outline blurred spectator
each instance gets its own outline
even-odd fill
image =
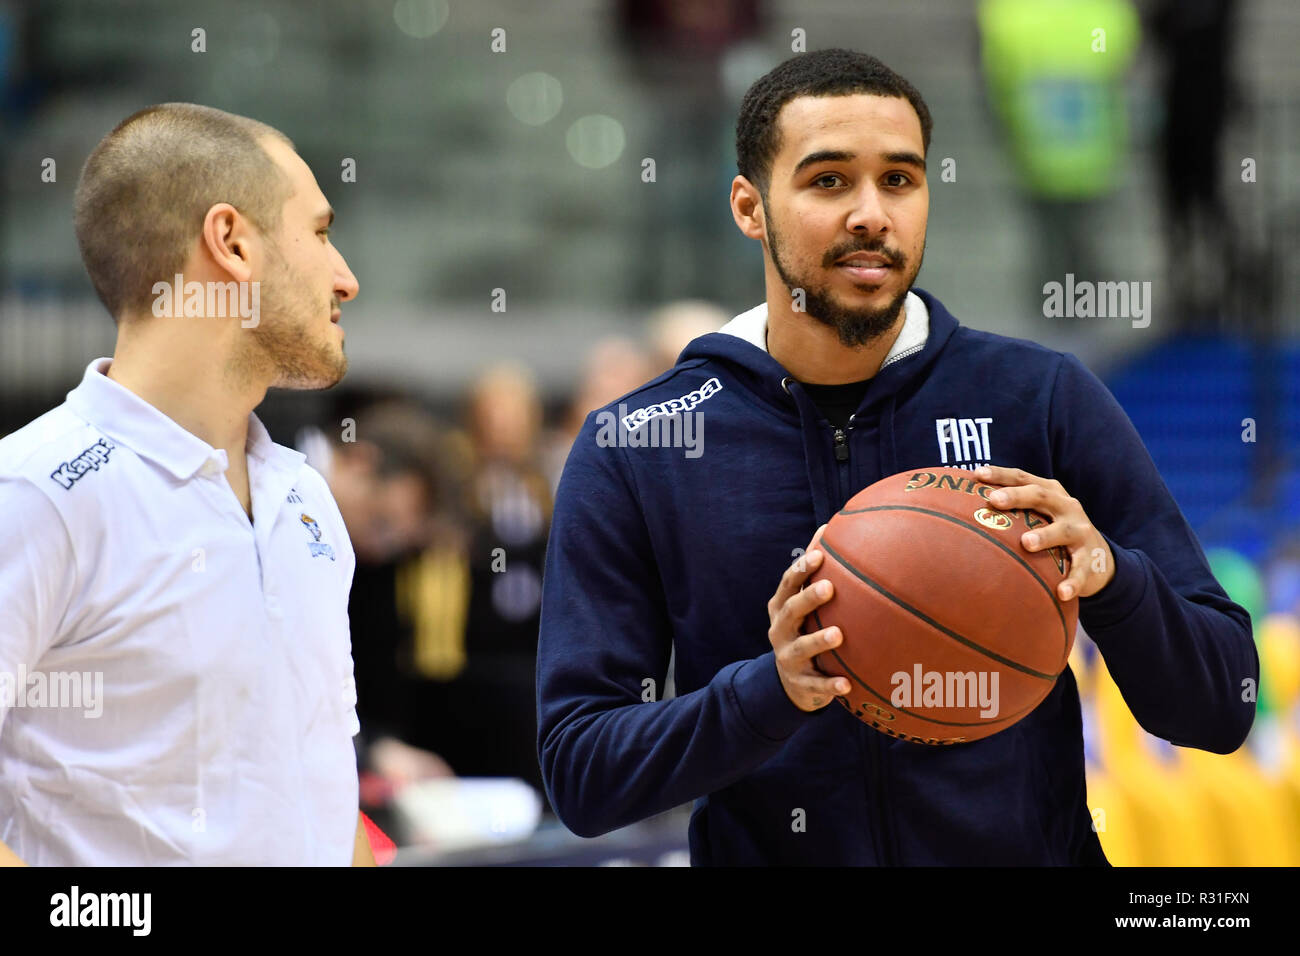
[[[647,321],[645,346],[627,337],[611,336],[596,341],[584,358],[581,378],[554,431],[544,444],[543,461],[552,494],[557,487],[569,451],[587,415],[638,388],[674,366],[680,354],[693,339],[718,330],[732,317],[720,307],[704,300],[680,300],[663,306],[653,312]]]
[[[717,331],[733,317],[723,309],[710,302],[699,300],[683,300],[670,303],[653,312],[649,321],[649,335],[658,371],[670,369],[676,364],[678,357],[688,344],[697,337]]]
[[[1237,21],[1235,0],[1163,0],[1155,10],[1151,28],[1165,63],[1163,86],[1166,113],[1159,140],[1168,273],[1175,315],[1189,327],[1210,326],[1208,319],[1221,316],[1238,246],[1238,232],[1232,211],[1225,202],[1221,186],[1223,174],[1219,164],[1224,127],[1233,107],[1243,104],[1230,66]]]
[[[1041,305],[1043,285],[1050,281],[1064,282],[1067,272],[1087,281],[1104,281],[1101,247],[1113,230],[1104,226],[1102,200],[1114,193],[1120,182],[1128,146],[1124,78],[1138,45],[1140,30],[1136,10],[1128,0],[982,0],[978,13],[983,68],[992,105],[1002,123],[1021,184],[1042,236],[1034,245],[1040,256],[1031,273],[1031,304]]]
[[[377,565],[416,550],[429,543],[435,517],[442,504],[442,466],[438,452],[443,437],[434,417],[412,403],[390,400],[343,419],[337,432],[328,435],[316,428],[302,429],[297,441],[312,465],[328,479],[359,561]]]
[[[545,443],[543,461],[552,496],[557,487],[568,453],[588,414],[646,383],[660,371],[642,346],[629,338],[612,336],[597,340],[584,357],[582,372],[575,391],[563,412],[557,427]]]
[[[417,729],[411,713],[417,705],[409,688],[412,621],[398,604],[396,578],[401,562],[436,541],[440,515],[448,505],[448,480],[439,454],[444,440],[435,418],[413,402],[394,400],[373,405],[341,418],[337,432],[304,427],[297,436],[297,447],[329,483],[358,559],[348,605],[360,723],[359,756],[362,768],[378,778],[363,776],[363,802],[378,811],[387,793],[413,780],[454,775],[442,757],[409,744]],[[390,822],[381,814],[376,815],[382,827]]]
[[[443,638],[416,642],[427,646],[422,674],[430,677],[430,663],[447,665],[439,681],[423,681],[413,716],[419,723],[413,742],[442,755],[460,776],[505,776],[521,778],[541,791],[542,783],[536,754],[535,665],[540,603],[541,572],[551,509],[551,491],[540,465],[541,404],[531,374],[521,366],[501,365],[488,370],[475,385],[469,399],[467,437],[462,437],[458,456],[467,461],[466,556],[460,567],[452,555],[423,559],[411,579],[402,582],[420,618],[432,611]],[[453,596],[462,585],[468,593],[459,646],[447,644],[457,638],[445,609],[436,608],[440,596]],[[427,653],[436,645],[442,657]]]

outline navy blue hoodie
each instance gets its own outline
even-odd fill
[[[1076,681],[1068,666],[1040,706],[1010,728],[981,740],[937,748],[882,735],[835,704],[806,714],[784,694],[768,637],[767,603],[797,552],[854,493],[890,474],[942,464],[1010,466],[1062,482],[1106,539],[1117,561],[1115,576],[1101,592],[1079,600],[1081,625],[1095,642],[1133,714],[1146,731],[1179,745],[1227,754],[1242,745],[1254,719],[1254,702],[1243,700],[1243,681],[1260,676],[1249,614],[1228,598],[1208,568],[1204,553],[1126,415],[1103,384],[1076,358],[1027,341],[965,328],[932,295],[914,288],[900,335],[847,427],[837,433],[763,345],[763,306],[690,343],[673,369],[588,417],[566,463],[558,490],[544,573],[537,680],[539,756],[551,806],[572,832],[591,837],[694,800],[688,838],[693,864],[1106,864],[1086,803],[1081,711]],[[676,697],[659,700],[674,647]],[[676,434],[692,448],[665,447]]]

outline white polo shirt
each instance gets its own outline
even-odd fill
[[[343,522],[325,481],[297,452],[274,443],[255,414],[249,417],[247,454],[254,519],[251,523],[224,476],[227,457],[104,374],[112,360],[93,361],[65,403],[0,441],[0,839],[27,862],[40,865],[349,865],[359,807],[354,743],[358,727],[347,609],[355,559]]]

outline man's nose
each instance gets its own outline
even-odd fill
[[[342,255],[336,251],[337,261],[335,268],[335,279],[334,290],[340,301],[348,301],[355,298],[359,292],[359,282],[351,271]]]
[[[851,232],[872,235],[883,234],[889,230],[890,220],[880,201],[879,192],[874,183],[865,183],[855,196],[856,201],[846,220],[846,228]]]

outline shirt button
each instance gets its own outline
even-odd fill
[[[203,465],[200,473],[206,477],[211,477],[220,473],[224,470],[221,464],[218,460],[209,458]]]

